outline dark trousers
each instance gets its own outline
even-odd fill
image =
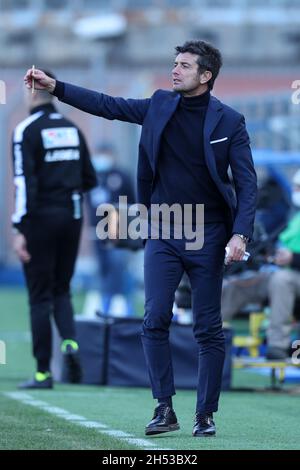
[[[38,215],[31,217],[24,231],[27,242],[28,250],[31,256],[30,262],[23,265],[29,297],[33,350],[33,354],[37,361],[37,368],[40,372],[49,370],[51,357],[52,341],[50,318],[52,314],[62,339],[75,339],[75,330],[70,293],[70,283],[73,273],[79,244],[82,221],[72,219],[72,215],[68,210],[61,208],[52,208]]]
[[[145,281],[145,314],[142,335],[142,341],[154,398],[160,398],[174,395],[175,391],[171,356],[169,342],[169,327],[173,316],[172,311],[175,292],[185,270],[190,280],[192,293],[193,327],[194,335],[199,347],[199,360],[197,398],[196,410],[203,413],[217,411],[220,392],[225,351],[224,336],[222,329],[221,312],[221,294],[225,248],[228,238],[225,225],[221,223],[205,224],[204,245],[202,249],[188,252],[185,248],[186,240],[147,240],[145,247],[144,269]]]

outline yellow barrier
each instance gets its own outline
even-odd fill
[[[249,336],[234,336],[233,341],[233,345],[237,347],[243,348],[247,348],[251,357],[259,357],[259,347],[262,343],[262,339],[261,339],[259,334],[260,332],[260,328],[262,323],[265,318],[265,314],[262,312],[252,312],[249,317]]]

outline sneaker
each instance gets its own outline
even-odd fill
[[[173,409],[166,404],[162,403],[157,405],[154,411],[154,415],[152,419],[145,429],[145,435],[152,435],[178,430],[180,429],[179,423],[177,422],[177,418],[175,413]]]
[[[82,371],[80,362],[79,351],[79,347],[77,342],[73,340],[64,340],[61,346],[61,350],[63,354],[65,377],[65,381],[68,383],[80,383],[82,378]]]
[[[53,382],[52,377],[50,372],[36,372],[34,378],[29,380],[22,383],[17,387],[20,389],[52,389],[53,387]]]

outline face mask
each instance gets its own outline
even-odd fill
[[[291,198],[292,202],[295,207],[300,208],[300,191],[293,191],[292,194]]]
[[[113,162],[112,158],[108,155],[104,154],[98,154],[93,157],[92,161],[95,171],[99,171],[105,172],[103,171],[108,171],[112,168],[113,164]]]

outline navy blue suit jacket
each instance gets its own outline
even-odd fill
[[[244,117],[211,95],[206,115],[204,127],[204,150],[207,166],[211,176],[228,206],[228,223],[232,233],[241,233],[251,238],[252,234],[256,206],[257,188],[256,174],[254,168],[248,134],[246,130]],[[110,96],[65,83],[63,88],[59,82],[54,94],[62,101],[86,112],[112,120],[115,119],[142,125],[142,132],[139,147],[138,174],[138,201],[150,208],[152,185],[156,174],[161,138],[164,128],[175,111],[180,100],[180,94],[171,91],[157,90],[150,99],[127,99]],[[234,192],[228,176],[229,165],[232,173],[235,190]]]

